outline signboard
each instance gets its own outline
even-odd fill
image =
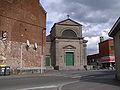
[[[104,56],[106,57],[101,57],[100,63],[101,62],[102,63],[111,62],[115,62],[115,56]]]

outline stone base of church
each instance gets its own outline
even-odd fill
[[[85,70],[84,66],[55,66],[54,69],[57,70]]]

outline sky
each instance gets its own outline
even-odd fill
[[[99,41],[100,36],[103,36],[105,40],[111,38],[108,35],[108,33],[120,15],[120,0],[40,0],[41,3],[45,10],[46,10],[47,14],[47,36],[50,32],[51,28],[52,27],[54,23],[67,19],[67,15],[71,15],[70,16],[71,19],[76,21],[83,25],[83,31],[82,29],[84,39],[88,40],[87,47],[87,51],[88,55],[90,55],[95,54],[99,52],[98,44],[100,40]]]

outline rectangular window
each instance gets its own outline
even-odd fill
[[[114,46],[110,46],[110,50],[114,50]]]

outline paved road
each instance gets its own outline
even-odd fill
[[[43,89],[41,90],[46,89],[49,88],[47,89],[52,88],[58,88],[58,87],[60,84],[73,81],[75,79],[67,78],[69,77],[65,78],[67,77],[57,76],[35,76],[37,77],[31,76],[33,77],[28,77],[16,78],[4,79],[0,80],[0,90],[31,90],[29,89],[35,90],[40,89],[38,90]]]
[[[79,81],[77,82],[65,85],[62,87],[62,90],[120,90],[120,81],[117,81],[114,76],[114,73],[116,72],[112,71],[91,71],[93,72],[89,72],[89,74],[87,74],[79,79]]]
[[[65,83],[71,82],[76,80],[76,79],[68,77],[65,77],[62,75],[63,73],[56,71],[49,71],[51,72],[47,72],[47,74],[39,75],[40,74],[34,75],[26,75],[20,76],[22,75],[16,76],[4,76],[6,77],[2,76],[0,78],[0,90],[57,90],[59,87],[60,86]]]
[[[10,76],[0,77],[0,90],[102,90],[100,89],[105,90],[120,90],[120,82],[116,81],[114,78],[114,71],[98,70],[100,71],[49,71],[44,74],[40,75],[41,74],[32,75],[28,75]]]

